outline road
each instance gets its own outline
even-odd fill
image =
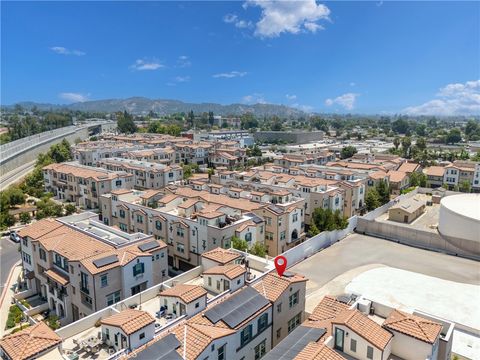
[[[34,169],[35,164],[36,160],[31,162],[27,163],[12,171],[0,177],[0,190],[4,189],[10,185],[21,180],[22,179],[30,172]]]
[[[398,244],[393,242],[359,234],[353,234],[339,242],[294,266],[290,270],[304,275],[310,279],[307,290],[307,294],[314,292],[335,279],[342,285],[349,282],[349,278],[374,266],[384,265],[456,282],[480,285],[480,263],[475,261]],[[341,281],[337,278],[347,273],[346,278]]]
[[[20,255],[18,251],[19,244],[13,242],[7,237],[2,237],[0,241],[0,293],[1,293],[6,282],[10,271],[14,264],[20,259]]]

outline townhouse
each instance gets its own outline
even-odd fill
[[[447,185],[450,190],[453,189],[458,188],[467,182],[471,188],[475,192],[480,191],[480,163],[471,161],[467,161],[455,160],[452,164],[445,166],[445,170],[443,180],[445,185]]]
[[[389,181],[391,193],[395,195],[400,195],[401,191],[407,189],[410,185],[410,179],[407,173],[406,172],[398,171],[394,171],[392,170],[388,172],[389,177]]]
[[[432,188],[438,188],[443,186],[444,182],[445,167],[439,166],[431,166],[424,169],[423,168],[423,172],[426,176],[427,187]]]
[[[151,235],[166,242],[168,246],[168,257],[169,265],[179,270],[187,270],[200,264],[200,256],[205,252],[217,247],[230,248],[232,236],[236,236],[246,240],[251,247],[256,241],[264,243],[265,231],[265,222],[255,211],[266,205],[235,196],[198,190],[187,187],[178,187],[170,186],[165,189],[166,193],[158,191],[119,191],[104,195],[101,200],[101,216],[104,223],[109,225],[116,226],[126,232],[138,232]]]
[[[131,189],[134,185],[134,177],[133,175],[123,171],[118,172],[86,166],[73,162],[67,162],[65,163],[55,163],[48,165],[43,168],[43,172],[45,187],[46,191],[53,193],[54,197],[59,200],[75,203],[78,206],[88,209],[98,209],[99,197],[102,195],[118,189]]]
[[[113,141],[96,141],[94,142],[84,142],[74,145],[72,149],[75,161],[83,165],[96,167],[99,160],[114,157],[121,157],[126,152],[143,149],[143,145],[134,145],[129,143],[125,143]]]
[[[430,359],[435,360],[446,360],[451,358],[451,341],[454,325],[445,321],[426,314],[409,313],[377,303],[374,309],[370,301],[361,297],[353,301],[349,298],[325,296],[301,325],[274,348],[264,359],[271,360],[284,357],[306,360],[331,359],[386,360],[391,358],[418,360]]]
[[[160,189],[166,187],[169,183],[173,183],[178,181],[183,180],[183,170],[181,166],[177,165],[171,165],[167,166],[159,163],[154,163],[130,159],[118,158],[109,158],[101,160],[97,163],[98,167],[112,171],[128,173],[132,175],[135,188],[144,189]]]
[[[17,232],[21,238],[20,247],[24,277],[27,281],[27,290],[22,294],[23,298],[36,295],[45,300],[51,312],[58,316],[62,325],[75,321],[161,282],[168,278],[167,267],[167,247],[165,243],[150,236],[142,234],[127,234],[117,229],[109,227],[96,220],[97,214],[86,212],[81,214],[55,219],[43,219],[24,228]]]
[[[151,163],[158,163],[166,165],[172,165],[175,161],[175,150],[172,146],[167,146],[163,148],[156,148],[146,149],[127,151],[122,156],[127,159],[131,159],[141,161],[145,161]]]
[[[319,152],[312,152],[301,154],[295,153],[293,154],[291,153],[279,156],[274,159],[274,164],[281,167],[288,168],[303,165],[323,165],[335,160],[335,154],[330,152],[324,151]]]

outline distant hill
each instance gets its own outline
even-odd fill
[[[303,111],[283,105],[267,104],[256,104],[252,105],[238,104],[223,105],[215,103],[187,103],[177,100],[155,99],[151,99],[143,97],[133,97],[125,99],[111,99],[80,102],[67,105],[62,105],[27,102],[17,103],[25,108],[29,109],[36,105],[40,110],[61,109],[77,110],[91,112],[111,112],[127,110],[129,112],[137,115],[148,114],[151,110],[160,115],[164,115],[182,112],[186,113],[193,110],[195,114],[211,111],[216,115],[239,115],[249,112],[257,116],[271,116],[276,115],[282,117],[297,117],[307,115]]]

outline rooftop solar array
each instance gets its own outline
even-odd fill
[[[205,312],[205,316],[212,322],[216,324],[219,320],[223,320],[230,328],[234,328],[248,318],[264,307],[269,304],[269,301],[261,295],[252,287],[246,287],[234,295]]]
[[[313,328],[300,325],[269,352],[266,355],[263,359],[266,360],[292,360],[311,342],[316,342],[326,333],[326,329],[322,328]]]
[[[182,360],[182,357],[175,351],[180,347],[180,343],[177,339],[174,334],[170,334],[165,337],[155,342],[137,354],[136,353],[135,359],[140,360]]]
[[[160,246],[157,241],[152,241],[145,243],[138,246],[139,249],[143,252],[156,248]]]
[[[118,261],[118,259],[117,255],[110,255],[105,257],[104,257],[93,261],[93,264],[98,268],[114,263]]]

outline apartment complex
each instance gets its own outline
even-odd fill
[[[55,219],[44,219],[30,225],[18,232],[21,238],[21,252],[24,275],[29,289],[24,293],[24,297],[37,295],[48,303],[48,308],[60,318],[61,324],[66,324],[84,317],[163,281],[168,278],[167,247],[165,243],[148,235],[136,233],[128,234],[97,221],[97,214],[86,212],[81,214]]]
[[[160,189],[165,187],[169,184],[179,181],[183,179],[183,170],[181,166],[177,165],[165,165],[158,163],[149,162],[120,158],[109,158],[98,161],[97,166],[112,171],[128,173],[132,175],[135,188],[142,189]]]
[[[265,243],[270,254],[274,256],[293,246],[305,238],[303,216],[303,199],[295,197],[288,193],[265,194],[261,196],[237,189],[199,182],[194,188],[170,186],[163,191],[118,191],[102,196],[101,203],[101,215],[105,224],[116,226],[127,232],[142,232],[163,240],[168,244],[169,264],[175,268],[186,270],[199,264],[201,254],[216,247],[230,248],[232,236],[245,240],[250,247],[256,242]]]
[[[56,199],[71,202],[86,209],[94,209],[98,208],[99,198],[102,195],[118,189],[131,189],[134,185],[134,175],[128,173],[123,171],[118,172],[86,166],[73,162],[67,162],[65,163],[55,163],[48,165],[43,168],[43,172],[46,191],[53,193]]]
[[[445,166],[445,172],[443,178],[444,182],[448,187],[450,189],[454,189],[466,183],[470,186],[472,190],[476,192],[480,191],[480,163],[471,161],[464,161],[456,160],[452,164]]]

